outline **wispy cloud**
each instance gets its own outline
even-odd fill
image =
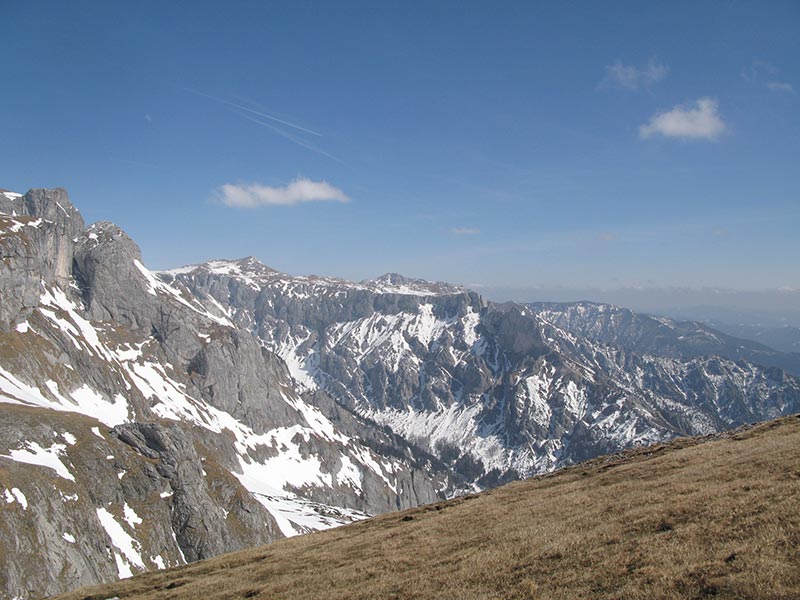
[[[350,201],[349,197],[341,190],[324,181],[316,182],[303,177],[299,177],[284,187],[272,187],[256,183],[244,185],[225,184],[218,189],[219,199],[228,206],[242,208],[256,208],[264,206],[288,206],[311,202],[331,201],[345,203]]]
[[[450,230],[452,234],[459,235],[476,235],[480,234],[480,229],[475,228],[459,227],[455,227]]]
[[[767,83],[767,87],[772,91],[793,93],[793,87],[790,83],[777,81],[772,81]]]
[[[641,138],[648,138],[658,135],[674,138],[714,140],[726,130],[726,125],[718,113],[718,102],[714,99],[706,97],[698,99],[693,105],[679,105],[668,111],[655,114],[648,123],[638,127]]]
[[[669,71],[668,67],[664,65],[650,60],[644,68],[638,68],[632,65],[627,65],[618,60],[614,63],[605,67],[605,76],[601,82],[601,86],[610,87],[617,87],[631,91],[637,91],[647,87],[665,78]]]
[[[605,242],[609,242],[617,240],[618,238],[617,234],[616,234],[612,232],[603,232],[599,234],[598,239],[601,241]]]
[[[787,82],[778,80],[780,69],[774,65],[768,62],[759,60],[754,60],[751,64],[743,69],[740,74],[743,79],[749,83],[759,85],[765,85],[770,91],[777,92],[793,93],[794,91],[792,84]]]
[[[741,77],[746,81],[752,83],[759,82],[766,78],[773,78],[779,71],[777,67],[765,61],[757,60],[753,60],[750,65],[742,69],[740,73]]]

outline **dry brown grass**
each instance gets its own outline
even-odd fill
[[[486,493],[383,516],[346,527],[292,539],[166,571],[142,575],[126,581],[67,594],[64,599],[103,599],[111,597],[148,599],[287,598],[297,599],[434,598],[580,598],[625,599],[723,598],[800,599],[800,416],[793,416],[711,440],[685,440],[594,460],[545,477],[514,483]]]

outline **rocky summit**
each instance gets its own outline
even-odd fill
[[[253,258],[215,261],[157,273],[147,270],[135,241],[110,222],[86,225],[62,188],[21,193],[2,191],[0,200],[0,597],[35,598],[187,562],[442,499],[547,471],[616,450],[685,435],[710,434],[748,423],[800,411],[800,382],[781,368],[780,358],[697,324],[659,321],[606,305],[499,305],[461,287],[390,275],[362,282],[282,274]]]

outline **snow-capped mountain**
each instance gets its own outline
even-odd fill
[[[778,367],[794,375],[800,375],[800,354],[780,352],[757,342],[734,337],[698,321],[679,321],[663,317],[636,313],[632,310],[611,305],[588,302],[569,303],[534,303],[527,305],[549,322],[576,335],[606,344],[615,345],[638,353],[659,356],[688,358],[715,355],[735,360],[744,360],[760,365]]]
[[[163,282],[143,266],[138,246],[111,222],[86,226],[62,189],[0,194],[0,433],[0,497],[4,500],[2,512],[1,592],[8,597],[37,597],[143,570],[173,565],[433,500],[446,485],[420,457],[409,457],[404,445],[381,431],[356,437],[360,424],[354,416],[332,409],[336,422],[300,396],[284,362],[212,306],[210,310],[190,295]]]
[[[682,329],[657,320],[672,331],[668,340],[641,324],[626,326],[644,318],[612,307],[498,305],[462,287],[390,275],[357,283],[328,277],[286,275],[252,259],[214,261],[159,273],[148,271],[133,240],[107,221],[87,226],[62,189],[0,194],[0,591],[0,596],[28,598],[189,561],[418,504],[557,467],[623,447],[686,434],[708,433],[800,410],[800,382],[783,371],[717,352],[689,352]]]
[[[158,274],[163,281],[186,288],[200,302],[247,329],[284,360],[303,391],[324,390],[342,406],[385,427],[447,463],[467,486],[482,486],[551,469],[626,446],[657,441],[677,435],[711,433],[749,421],[769,418],[800,409],[800,384],[782,371],[724,357],[656,350],[659,340],[628,345],[629,330],[602,315],[619,309],[599,306],[581,331],[571,310],[491,303],[468,289],[407,281],[386,289],[382,281],[353,283],[327,278],[294,277],[275,271],[250,258],[238,261],[217,261]],[[593,335],[590,324],[615,334]]]

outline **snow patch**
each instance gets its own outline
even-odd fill
[[[21,492],[22,491],[15,487],[10,490],[17,502],[22,506],[23,510],[27,510],[28,504],[26,496]]]
[[[464,331],[463,338],[468,347],[472,348],[478,340],[479,337],[476,331],[476,327],[480,324],[480,314],[470,308],[462,320]]]
[[[362,476],[361,472],[348,456],[342,454],[341,459],[341,467],[336,476],[336,484],[348,486],[360,492],[362,489]]]
[[[71,398],[76,402],[78,408],[77,412],[91,416],[111,427],[124,423],[128,421],[129,408],[126,400],[122,395],[117,394],[112,402],[108,402],[98,393],[85,384],[76,390],[70,393]]]
[[[23,493],[19,489],[15,487],[10,490],[5,488],[4,493],[4,498],[6,503],[10,504],[16,501],[22,506],[23,510],[27,510],[28,504],[27,499]]]
[[[369,515],[350,509],[329,506],[311,502],[299,497],[273,496],[258,494],[254,494],[255,498],[267,509],[275,520],[283,534],[288,537],[336,527],[369,517]]]
[[[178,290],[159,279],[141,263],[138,259],[134,259],[133,263],[146,280],[148,287],[148,291],[151,295],[156,296],[158,291],[167,294],[189,309],[221,325],[228,327],[234,327],[229,319],[216,316],[205,309],[202,305],[196,306],[189,302]]]
[[[118,549],[121,554],[114,553],[117,566],[118,572],[120,578],[126,578],[132,576],[131,566],[144,570],[145,566],[140,553],[141,547],[139,542],[128,534],[123,527],[114,517],[109,511],[101,507],[96,510],[97,517],[111,541],[114,547]]]
[[[142,522],[142,520],[132,508],[125,502],[123,509],[124,520],[126,521],[131,528],[135,528],[136,525],[140,525]]]
[[[44,448],[35,442],[25,442],[24,447],[19,449],[11,450],[9,455],[0,455],[0,458],[4,458],[22,463],[45,467],[55,471],[58,476],[71,481],[75,481],[74,477],[63,463],[59,455],[63,453],[66,447],[62,444],[54,444],[49,448]]]

